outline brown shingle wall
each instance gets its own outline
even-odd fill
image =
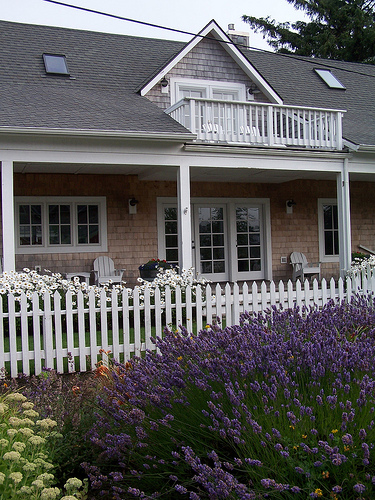
[[[157,196],[176,197],[176,182],[139,181],[136,176],[114,175],[103,176],[97,175],[15,174],[15,196],[105,196],[107,201],[108,245],[108,255],[114,259],[116,267],[126,267],[125,278],[129,284],[134,284],[138,275],[138,266],[147,260],[157,256]],[[274,280],[291,278],[291,266],[280,262],[282,255],[288,258],[292,251],[303,251],[310,261],[319,261],[318,232],[318,198],[336,198],[336,182],[305,181],[299,180],[280,184],[223,183],[193,182],[191,188],[191,197],[214,198],[269,198],[271,214],[272,264]],[[375,250],[375,183],[360,183],[351,182],[352,236],[353,251],[357,250],[358,243]],[[87,271],[92,270],[92,262],[98,254],[90,253],[18,255],[16,260],[17,270],[38,265],[56,272]],[[326,263],[322,265],[322,277],[338,276],[339,267],[337,263],[330,264]],[[136,215],[128,215],[128,200],[133,196],[139,200]],[[293,214],[287,214],[285,204],[288,199],[294,199],[296,205],[293,209]]]

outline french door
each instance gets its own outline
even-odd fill
[[[228,270],[228,251],[226,223],[227,223],[227,213],[225,204],[206,204],[202,205],[194,205],[194,209],[195,249],[195,266],[197,271],[202,275],[214,281],[221,281],[229,279]]]
[[[270,261],[270,255],[267,255],[267,242],[266,219],[269,225],[269,216],[265,215],[266,200],[259,202],[248,200],[237,202],[217,199],[210,204],[195,198],[192,202],[192,248],[193,266],[200,275],[215,282],[240,280],[247,281],[267,278],[270,271],[267,267],[267,260]],[[171,262],[178,262],[178,234],[177,205],[170,203],[163,203],[163,233],[159,240],[162,254]]]

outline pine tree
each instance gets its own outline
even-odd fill
[[[286,0],[297,9],[305,12],[311,22],[298,21],[294,23],[279,23],[269,17],[260,18],[244,15],[243,20],[248,23],[255,32],[261,32],[269,45],[279,52],[357,62],[366,62],[375,64],[375,0]]]

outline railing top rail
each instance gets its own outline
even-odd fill
[[[210,102],[227,104],[246,105],[251,106],[272,107],[282,109],[291,109],[313,111],[325,112],[338,113],[346,113],[348,110],[339,109],[325,108],[302,106],[281,104],[265,103],[253,101],[241,101],[231,100],[231,101],[220,99],[215,99],[192,97],[185,97],[180,100],[165,110],[165,113],[169,114],[183,105],[187,102],[191,101],[204,102]]]

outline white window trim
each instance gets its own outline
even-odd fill
[[[338,205],[337,198],[318,198],[318,218],[319,240],[319,258],[320,262],[339,262],[339,255],[329,256],[325,255],[325,251],[324,228],[324,224],[323,205]]]
[[[246,88],[245,84],[233,82],[226,82],[220,81],[199,79],[183,78],[176,78],[172,77],[170,80],[171,96],[171,105],[175,104],[179,100],[179,87],[190,87],[199,90],[206,90],[206,99],[212,99],[212,91],[237,91],[239,94],[239,101],[246,101]]]
[[[217,198],[193,197],[191,200],[191,205],[200,204],[207,204],[211,205],[220,204],[225,204],[227,207],[227,219],[230,227],[227,227],[227,232],[226,239],[230,241],[228,248],[228,281],[235,281],[242,278],[241,273],[236,272],[233,256],[236,254],[234,225],[230,225],[235,210],[235,206],[241,204],[253,204],[262,207],[263,215],[263,229],[264,271],[264,277],[261,279],[272,280],[272,254],[270,198]],[[177,198],[173,197],[157,197],[157,216],[158,238],[158,258],[165,259],[166,254],[164,232],[164,206],[177,206]]]
[[[15,218],[16,254],[22,255],[25,254],[50,254],[69,253],[108,252],[107,231],[107,222],[106,197],[15,197]],[[50,245],[48,242],[48,231],[47,208],[48,204],[66,204],[72,207],[71,213],[72,243],[69,245]],[[43,245],[24,246],[19,244],[19,211],[18,207],[23,204],[33,204],[42,206],[42,225]],[[77,224],[75,207],[80,204],[94,204],[99,206],[99,225],[100,243],[96,244],[77,244]]]

